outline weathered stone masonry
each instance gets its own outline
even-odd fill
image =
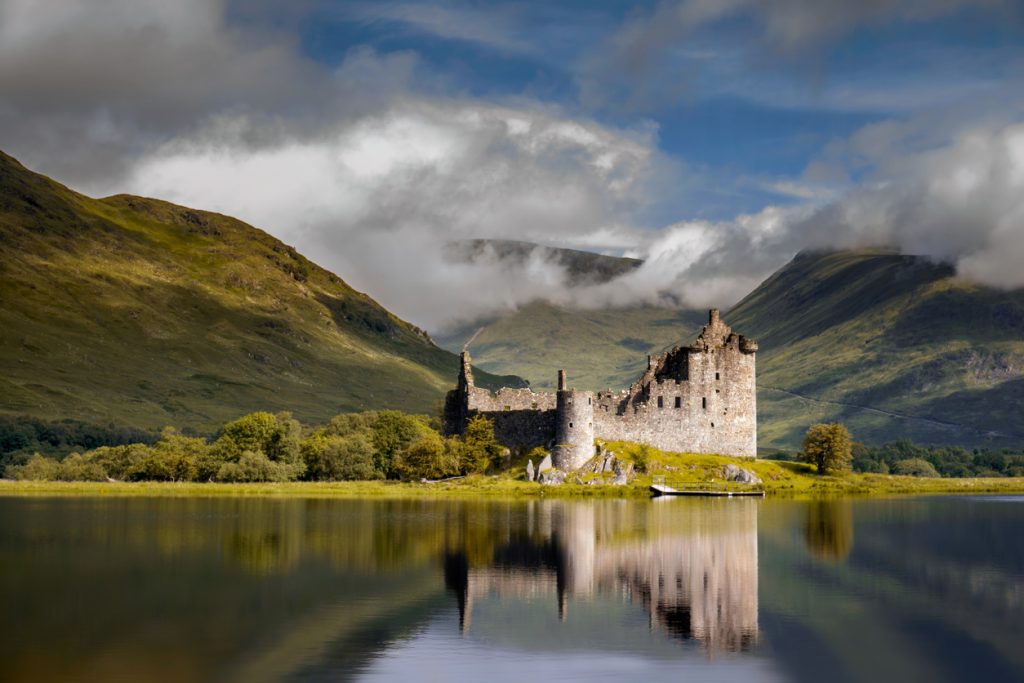
[[[592,392],[569,389],[561,370],[557,393],[538,393],[528,389],[504,388],[495,393],[474,386],[469,356],[464,351],[457,388],[447,394],[445,408],[445,429],[448,434],[462,433],[469,418],[480,413],[493,420],[497,439],[508,446],[551,446],[555,466],[567,471],[578,468],[593,456],[593,438],[643,443],[668,451],[722,454],[756,457],[756,389],[755,370],[756,342],[736,334],[720,319],[718,309],[711,309],[708,322],[692,345],[676,347],[657,357],[649,357],[646,372],[626,390]]]

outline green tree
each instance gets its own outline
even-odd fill
[[[152,455],[150,447],[144,444],[139,443],[96,448],[88,452],[88,457],[91,462],[103,468],[110,478],[123,481],[142,478],[135,475],[143,467],[143,463]]]
[[[367,433],[354,432],[345,437],[329,435],[319,431],[302,442],[301,448],[306,467],[306,478],[313,480],[369,480],[382,479],[384,475],[374,465],[375,451]]]
[[[387,478],[395,478],[401,473],[397,463],[400,454],[410,446],[413,442],[432,431],[421,420],[398,411],[388,410],[380,412],[373,424],[371,440],[375,451],[375,468],[383,472]]]
[[[894,462],[891,469],[893,474],[914,476],[917,477],[940,477],[941,475],[930,462],[922,458],[910,458]]]
[[[216,479],[222,479],[222,472],[227,476],[255,476],[258,472],[266,470],[271,481],[294,480],[301,476],[305,468],[300,449],[301,425],[287,413],[272,414],[265,412],[252,413],[225,425],[220,436],[211,448],[211,455],[222,464],[217,470]],[[223,464],[240,463],[247,452],[249,454],[243,475],[234,468],[223,469]],[[203,463],[199,468],[201,478],[209,468],[209,463]],[[273,468],[267,469],[261,464],[264,459],[274,464]],[[244,481],[259,481],[259,479],[234,479]]]
[[[840,423],[828,423],[826,424],[816,424],[809,428],[805,435],[803,443],[802,460],[816,466],[819,474],[824,474],[850,470],[852,458],[852,439],[850,433],[845,426]]]
[[[63,481],[104,481],[108,480],[108,474],[100,464],[90,460],[80,453],[72,453],[61,462],[57,478]]]
[[[126,472],[127,478],[137,480],[182,481],[194,481],[200,478],[201,471],[206,475],[206,479],[211,478],[215,472],[206,472],[213,468],[207,463],[210,447],[204,439],[182,435],[173,428],[167,426],[162,432],[162,439],[151,447],[147,448],[145,457],[135,462]],[[219,470],[220,463],[216,463]]]
[[[398,469],[404,477],[411,479],[439,479],[459,473],[460,463],[447,446],[444,439],[435,431],[426,431],[404,451],[400,453],[397,459]]]
[[[378,413],[375,411],[366,411],[358,413],[346,413],[340,414],[331,419],[329,423],[323,427],[322,431],[329,435],[345,437],[355,433],[369,433],[372,429],[374,424],[378,418]]]
[[[31,480],[52,481],[57,479],[60,469],[60,463],[52,459],[35,452],[23,465],[8,466],[5,475],[17,480]]]
[[[493,422],[485,416],[477,415],[468,422],[459,452],[460,465],[462,473],[484,473],[490,468],[498,466],[505,449],[496,439],[494,433]]]

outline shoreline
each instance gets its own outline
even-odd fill
[[[389,481],[254,483],[136,482],[76,482],[0,480],[0,497],[195,498],[283,498],[306,499],[457,499],[462,498],[521,499],[544,498],[600,498],[645,499],[651,497],[649,490],[650,477],[642,477],[624,486],[567,484],[549,486],[503,477],[476,476],[457,481],[431,484]],[[969,494],[1024,494],[1024,477],[1006,478],[923,478],[890,475],[853,474],[835,477],[800,477],[813,480],[800,487],[791,482],[765,481],[766,499],[869,498]]]

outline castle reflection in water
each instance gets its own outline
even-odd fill
[[[471,630],[475,602],[485,599],[518,600],[550,596],[558,605],[559,618],[566,621],[573,599],[619,599],[642,606],[648,615],[650,628],[682,641],[697,641],[711,654],[747,650],[758,640],[758,582],[757,501],[727,500],[691,505],[687,501],[667,500],[644,506],[607,504],[599,505],[558,501],[532,501],[525,523],[509,523],[491,558],[469,558],[464,550],[450,549],[445,558],[445,585],[457,595],[462,631]]]

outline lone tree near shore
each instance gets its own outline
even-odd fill
[[[841,423],[814,424],[809,428],[804,437],[801,459],[816,466],[819,474],[825,474],[842,471],[847,471],[851,470],[852,454],[852,440],[851,435],[847,428]]]

